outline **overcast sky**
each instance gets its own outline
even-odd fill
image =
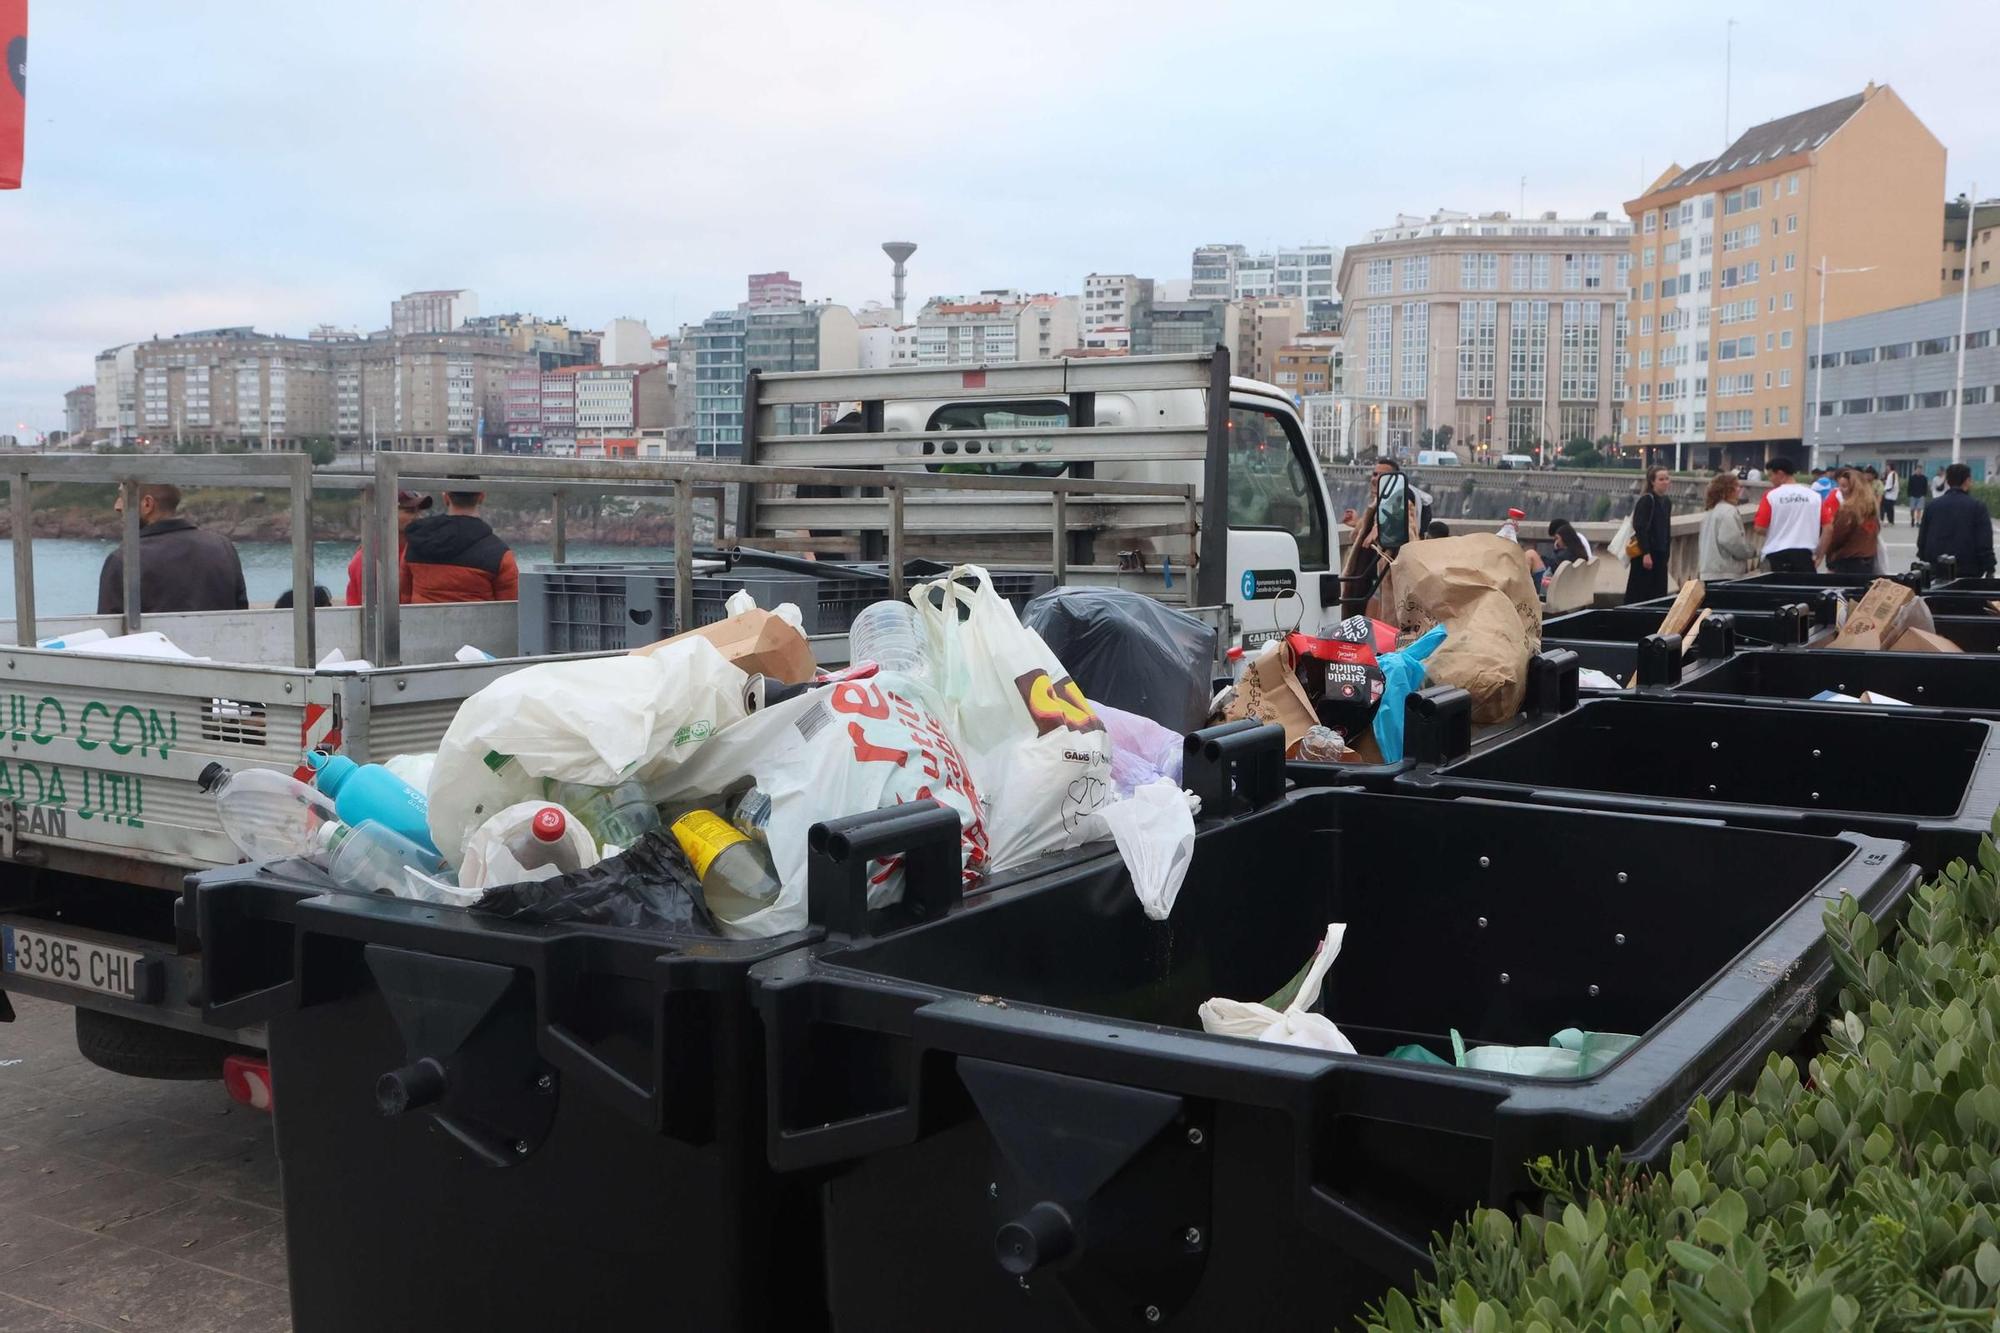
[[[484,312],[533,311],[590,326],[632,314],[662,333],[741,299],[746,272],[788,268],[811,299],[888,299],[887,238],[915,240],[910,300],[995,286],[1075,292],[1091,270],[1185,278],[1196,243],[1346,242],[1401,211],[1517,209],[1524,175],[1529,212],[1614,210],[1668,163],[1706,157],[1722,143],[1725,17],[1735,12],[1733,128],[1855,92],[1871,79],[1893,84],[1949,149],[1949,190],[2000,194],[2000,97],[1993,82],[1991,1],[1643,6],[1591,3],[1097,3],[685,3],[678,0],[340,0],[31,0],[26,188],[0,194],[0,433],[61,427],[63,390],[91,379],[94,352],[120,342],[228,323],[301,336],[318,321],[379,329],[394,295],[417,287],[472,287]]]

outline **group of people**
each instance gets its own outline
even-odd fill
[[[1452,536],[1448,523],[1430,517],[1431,496],[1413,484],[1396,459],[1384,457],[1376,459],[1366,511],[1345,510],[1341,519],[1353,534],[1347,570],[1349,577],[1365,581],[1366,595],[1371,597],[1401,549],[1414,538],[1434,539]],[[1517,524],[1527,516],[1523,510],[1511,508],[1497,534],[1521,545],[1531,578],[1540,593],[1549,574],[1570,560],[1587,561],[1594,555],[1590,544],[1567,519],[1550,520],[1547,530],[1553,556],[1545,561],[1534,543],[1522,543]]]
[[[398,571],[399,601],[406,604],[517,600],[518,570],[514,553],[479,514],[483,493],[468,491],[445,492],[443,513],[432,513],[436,500],[430,495],[401,490],[397,497],[399,530]],[[139,487],[140,611],[145,614],[249,608],[240,556],[230,538],[180,516],[181,492],[171,484]],[[100,574],[98,614],[121,614],[126,604],[123,547],[108,554]],[[348,564],[347,606],[360,606],[366,597],[359,547]],[[332,605],[329,590],[315,587],[315,605]],[[121,489],[115,508],[122,516],[125,497]],[[289,590],[275,604],[291,606]]]

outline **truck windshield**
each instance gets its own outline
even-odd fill
[[[1229,415],[1229,516],[1231,528],[1275,529],[1291,533],[1297,541],[1301,571],[1329,568],[1326,520],[1319,506],[1319,490],[1302,458],[1302,442],[1295,442],[1287,432],[1284,419],[1276,413],[1257,408],[1232,406]]]

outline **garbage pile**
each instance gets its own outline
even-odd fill
[[[247,859],[305,858],[349,892],[383,893],[530,922],[577,921],[760,938],[806,925],[807,831],[826,819],[933,799],[959,815],[963,885],[1088,842],[1123,850],[1147,911],[1164,919],[1192,854],[1193,800],[1180,790],[1182,732],[1204,722],[1215,648],[1212,629],[1136,594],[1107,593],[1095,606],[1063,589],[1022,622],[982,568],[964,565],[860,614],[850,633],[850,667],[818,671],[795,606],[759,609],[745,592],[731,599],[728,617],[619,657],[536,663],[498,678],[462,703],[435,754],[360,765],[341,755],[308,754],[301,775],[209,768],[202,785],[217,800],[224,829]],[[1083,671],[1074,675],[1032,625],[1044,614],[1071,623]],[[869,907],[895,903],[902,891],[900,857],[871,866]]]

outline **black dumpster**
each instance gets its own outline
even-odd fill
[[[1580,642],[1606,642],[1631,644],[1658,632],[1665,611],[1648,606],[1582,610],[1548,618],[1542,624],[1542,640],[1570,646]],[[1809,605],[1810,592],[1802,592],[1793,606],[1734,609],[1716,608],[1717,612],[1730,614],[1738,645],[1785,644],[1810,640],[1814,635],[1828,632],[1816,623]]]
[[[1919,564],[1906,571],[1891,575],[1829,573],[1817,572],[1766,572],[1728,581],[1728,586],[1737,587],[1779,586],[1797,588],[1849,588],[1864,589],[1880,578],[1891,578],[1920,590],[1931,585],[1932,573],[1928,565]]]
[[[1814,620],[1821,624],[1834,624],[1839,600],[1857,598],[1866,588],[1803,588],[1778,585],[1753,585],[1740,581],[1707,585],[1701,606],[1716,611],[1774,611],[1786,605],[1802,603],[1811,607]],[[1663,617],[1673,604],[1672,596],[1629,605],[1626,609],[1656,610]]]
[[[767,1027],[772,1159],[781,1166],[839,1167],[824,1190],[829,1300],[837,1327],[873,1330],[1327,1329],[1427,1264],[1427,1240],[1481,1199],[1503,1206],[1532,1194],[1522,1164],[1542,1153],[1616,1145],[1654,1161],[1678,1133],[1691,1099],[1743,1081],[1808,1025],[1829,971],[1820,914],[1843,891],[1887,918],[1914,880],[1898,843],[1855,835],[1815,838],[1636,816],[1413,798],[1337,789],[1266,791],[1262,807],[1204,828],[1170,921],[1146,919],[1116,858],[997,891],[894,938],[853,940],[775,958],[752,974]],[[1331,921],[1349,927],[1322,1004],[1360,1053],[1351,1055],[1202,1034],[1196,1008],[1211,996],[1263,999],[1297,971]],[[1639,1046],[1587,1079],[1545,1081],[1386,1058],[1393,1048],[1416,1043],[1449,1060],[1453,1028],[1478,1043],[1541,1043],[1570,1026],[1644,1035]],[[1695,887],[1727,872],[1732,886],[1682,911]]]
[[[1967,653],[2000,654],[2000,615],[1989,614],[1982,617],[1941,615],[1933,613],[1934,632],[1956,645]]]
[[[1745,652],[1705,673],[1684,679],[1675,689],[1679,693],[1737,697],[1806,700],[1827,691],[1856,696],[1865,691],[1882,694],[1907,705],[1945,711],[1954,716],[2000,718],[2000,660],[1986,655],[1871,651],[1771,649]],[[1850,702],[1827,702],[1828,709],[1851,708]]]
[[[2000,599],[2000,577],[1984,576],[1966,576],[1952,578],[1934,585],[1935,591],[1950,592],[1955,594],[1978,595],[1982,594],[1991,599]]]
[[[1435,769],[1415,771],[1398,779],[1399,790],[1484,796],[1547,805],[1638,810],[1724,819],[1741,825],[1822,833],[1846,829],[1909,841],[1923,870],[1932,873],[1955,857],[1976,855],[1978,840],[2000,803],[2000,725],[1906,709],[1849,705],[1841,709],[1793,703],[1726,703],[1685,694],[1598,698],[1529,732]]]
[[[1950,586],[1924,594],[1924,599],[1933,616],[1968,617],[1990,617],[2000,619],[1993,609],[1993,603],[2000,600],[2000,593],[1982,590],[1967,590],[1960,586],[1967,581],[1961,580]]]

